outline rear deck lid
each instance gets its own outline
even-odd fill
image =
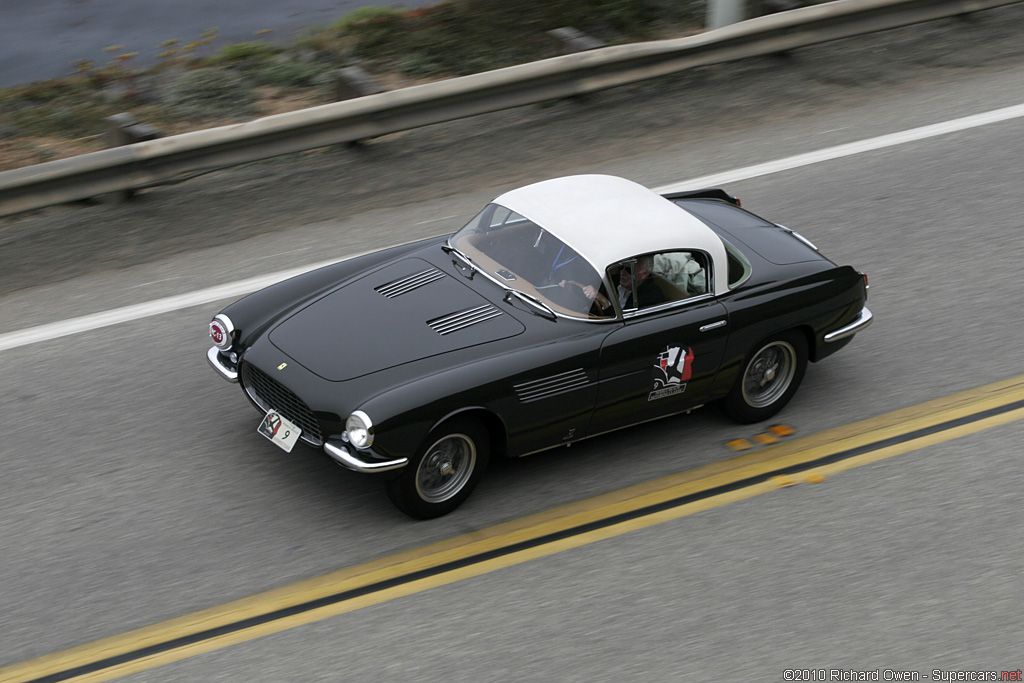
[[[822,255],[788,230],[763,219],[742,209],[724,202],[708,201],[679,200],[680,206],[714,228],[720,230],[726,238],[750,249],[768,261],[777,265],[783,265],[824,259]]]

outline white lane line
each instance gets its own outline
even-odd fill
[[[356,256],[352,256],[323,262],[226,284],[198,291],[25,329],[0,335],[0,351],[31,344],[220,300],[236,298],[307,271]],[[734,170],[683,181],[654,189],[661,193],[723,185],[840,158],[1005,121],[1024,116],[1024,103],[958,119],[846,144]]]
[[[683,190],[718,186],[793,169],[818,163],[912,142],[1017,118],[1024,117],[1024,103],[980,114],[833,147],[721,173],[705,176],[658,188],[657,191],[664,193]]]
[[[345,259],[334,259],[275,273],[251,278],[189,293],[159,299],[143,303],[42,325],[0,335],[0,351],[79,333],[225,299],[233,299],[313,269],[332,264]],[[361,254],[353,254],[349,259]]]

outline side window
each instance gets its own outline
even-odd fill
[[[653,276],[663,291],[666,301],[679,300],[708,293],[709,289],[707,261],[707,257],[703,252],[689,251],[672,251],[653,255]]]
[[[731,290],[742,284],[750,277],[751,271],[751,265],[744,255],[736,249],[728,242],[723,240],[726,248],[728,267],[728,284]]]
[[[680,250],[645,255],[623,261],[608,268],[609,280],[615,287],[615,293],[624,312],[639,310],[704,294],[709,291],[708,256],[702,252]]]
[[[652,276],[654,255],[644,255],[617,263],[608,269],[609,279],[613,286],[621,308],[625,313],[658,305],[665,301],[664,295]]]

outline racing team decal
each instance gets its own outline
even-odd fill
[[[265,436],[272,439],[276,436],[282,424],[282,422],[279,415],[273,412],[268,412],[263,421],[260,425],[258,431]]]
[[[669,346],[657,356],[653,371],[654,379],[653,391],[649,394],[648,401],[654,400],[681,393],[685,390],[687,381],[691,376],[694,355],[691,348],[685,348],[677,346]]]

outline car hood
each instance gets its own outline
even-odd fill
[[[447,274],[432,264],[418,258],[409,258],[382,268],[349,283],[304,306],[275,326],[269,333],[269,341],[281,351],[312,372],[329,381],[344,381],[421,359],[517,335],[526,329],[520,322],[473,290],[461,279]]]

